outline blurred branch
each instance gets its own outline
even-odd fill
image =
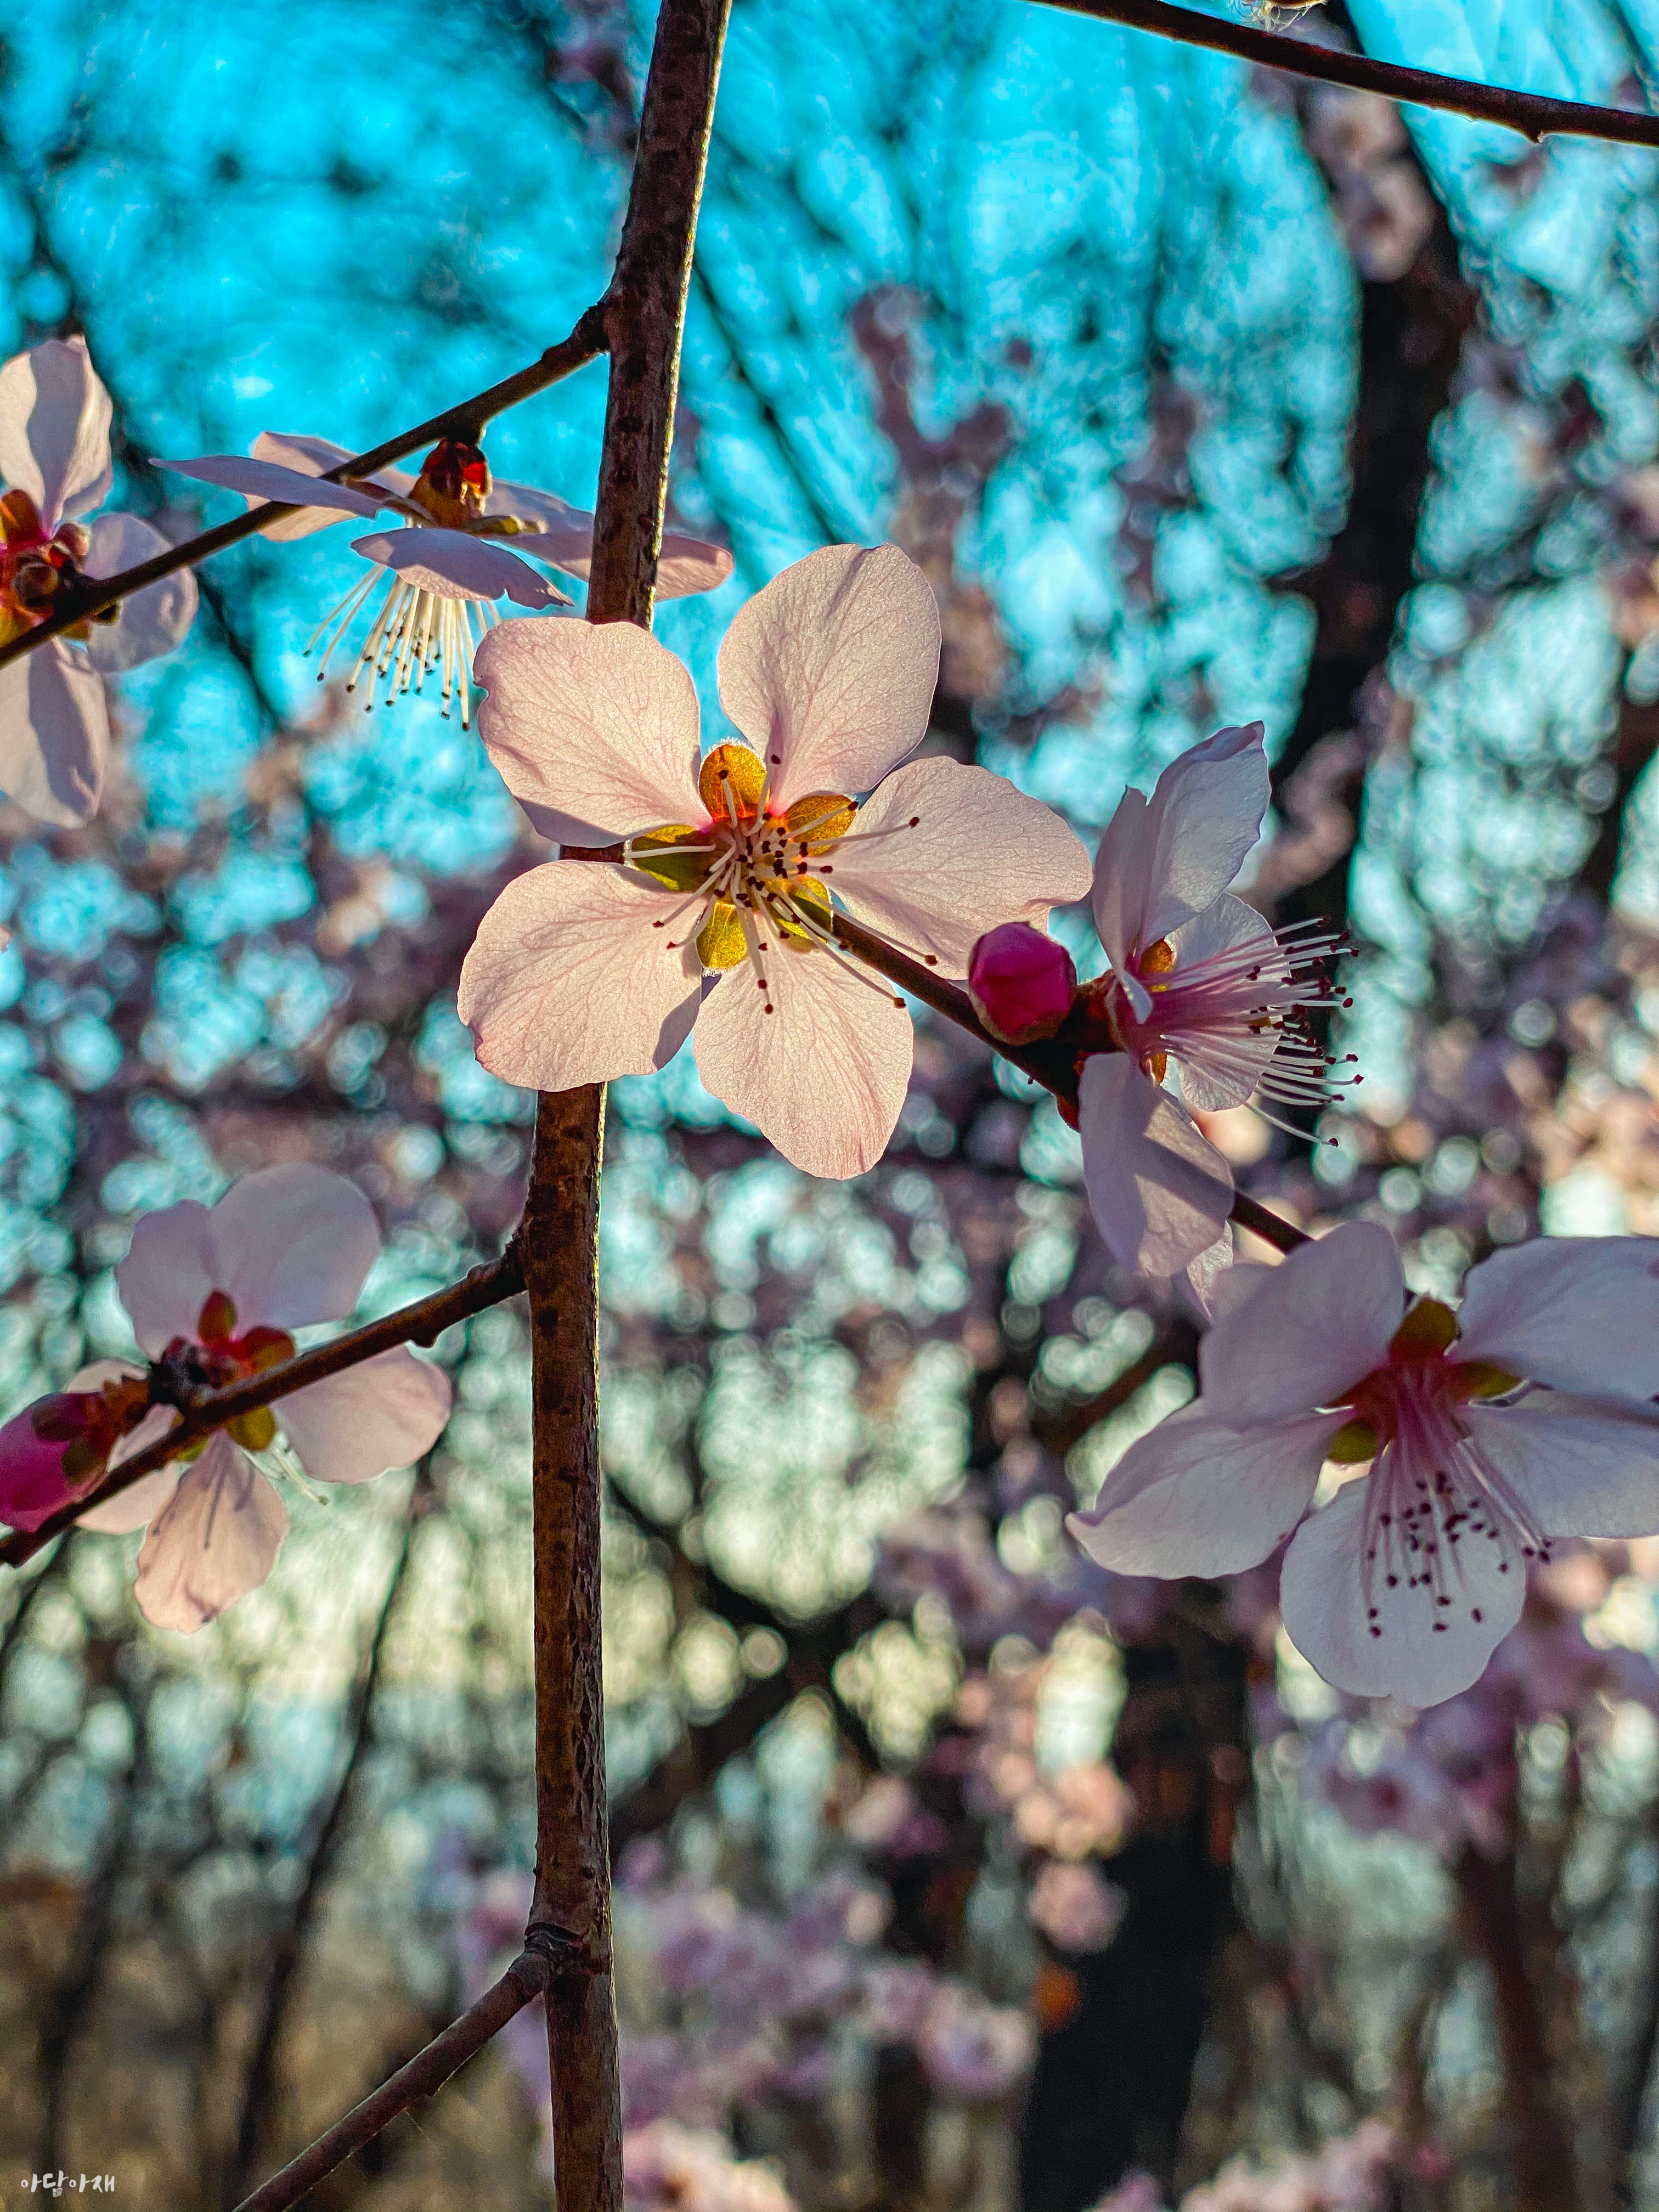
[[[236,2207],[236,2212],[290,2212],[319,2181],[374,2139],[398,2114],[432,2095],[527,2004],[546,1990],[552,1971],[547,1955],[526,1948],[491,1988],[426,2047],[307,2149]]]
[[[1455,113],[1511,130],[1536,143],[1553,133],[1659,148],[1659,117],[1495,87],[1334,50],[1298,38],[1209,16],[1158,0],[1043,0],[1043,4],[1226,53],[1295,75],[1376,94],[1399,102]]]
[[[112,1470],[103,1483],[59,1510],[33,1531],[14,1531],[0,1541],[0,1565],[20,1565],[92,1506],[114,1496],[178,1457],[181,1448],[244,1414],[404,1344],[431,1345],[446,1328],[518,1293],[525,1286],[517,1238],[500,1258],[476,1267],[460,1282],[305,1352],[244,1382],[215,1391],[180,1389],[163,1398],[158,1388],[169,1388],[163,1370],[152,1370],[152,1390],[157,1402],[176,1404],[181,1417],[167,1433]]]
[[[574,373],[606,349],[605,307],[597,305],[586,312],[568,337],[545,351],[536,362],[435,416],[323,473],[319,481],[342,482],[366,476],[419,447],[448,436],[477,440],[489,418]],[[147,586],[262,530],[269,523],[297,509],[289,503],[268,501],[112,577],[87,580],[90,589],[64,593],[59,608],[34,628],[0,647],[0,667]]]

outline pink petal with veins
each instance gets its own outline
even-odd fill
[[[720,695],[728,715],[773,770],[772,802],[781,808],[812,792],[868,793],[915,748],[927,731],[939,665],[939,624],[937,604],[923,572],[895,546],[838,546],[824,549],[787,568],[738,611],[720,647],[717,669]]]

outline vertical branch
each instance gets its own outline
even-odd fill
[[[597,1229],[604,1091],[592,1086],[540,1098],[531,1182],[520,1240],[532,1328],[538,1856],[536,1888],[526,1943],[548,1955],[555,1971],[546,1999],[554,2100],[556,2180],[562,2212],[619,2212],[622,2197],[620,2098],[613,1987],[602,1696],[599,1571],[601,1482],[597,1437]],[[587,618],[649,625],[666,493],[683,325],[696,218],[730,0],[663,0],[644,100],[638,151],[617,265],[604,310],[611,366]]]

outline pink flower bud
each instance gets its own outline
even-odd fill
[[[976,1012],[990,1033],[1006,1042],[1021,1046],[1054,1036],[1070,1010],[1077,980],[1074,964],[1064,947],[1042,932],[1023,921],[1002,924],[980,938],[973,949],[969,972],[969,991]]]
[[[64,1467],[79,1434],[69,1419],[56,1424],[51,1416],[62,1407],[73,1415],[73,1403],[64,1395],[47,1398],[27,1408],[0,1428],[0,1520],[11,1528],[32,1531],[73,1498],[76,1491]]]

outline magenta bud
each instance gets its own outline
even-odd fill
[[[988,1031],[1005,1042],[1023,1046],[1054,1035],[1070,1010],[1077,981],[1074,964],[1063,945],[1028,923],[1011,922],[999,926],[977,939],[971,956],[967,985],[975,1007]]]

